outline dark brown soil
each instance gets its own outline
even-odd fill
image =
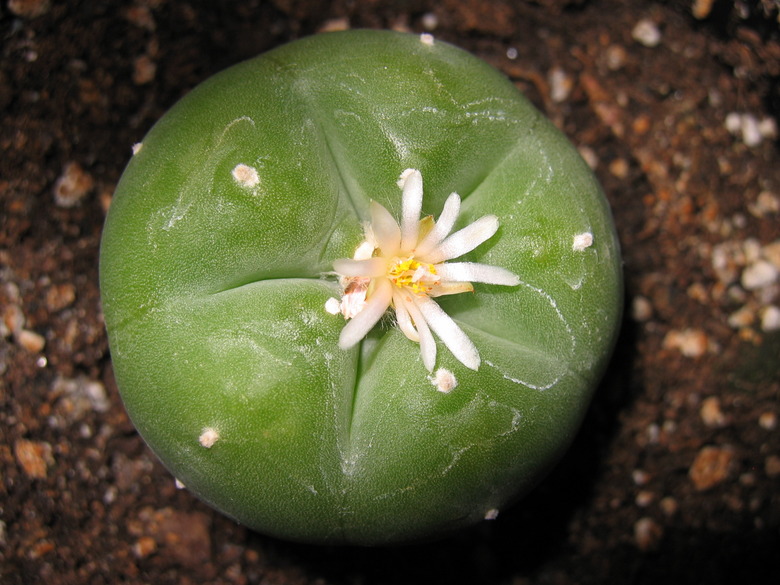
[[[780,583],[780,308],[780,157],[776,119],[780,108],[780,30],[777,1],[483,0],[354,1],[274,0],[150,0],[92,1],[4,0],[0,9],[0,198],[3,207],[0,234],[0,582],[7,584],[197,583],[278,584],[475,584]],[[497,519],[442,542],[400,548],[363,550],[292,545],[252,533],[207,508],[175,483],[142,442],[125,415],[112,376],[97,286],[98,246],[105,212],[131,148],[175,100],[212,73],[286,41],[326,29],[347,27],[397,28],[432,34],[472,51],[504,72],[580,146],[601,180],[613,208],[624,252],[627,314],[615,359],[570,454],[532,495]]]

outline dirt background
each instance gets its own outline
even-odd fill
[[[0,9],[0,199],[2,206],[0,241],[0,580],[3,584],[203,583],[236,584],[477,584],[780,583],[780,294],[780,159],[777,124],[780,107],[780,30],[777,1],[482,0],[392,1],[237,0],[215,1],[146,0],[94,1],[3,0]],[[624,252],[626,283],[626,318],[616,355],[577,440],[566,458],[534,493],[496,519],[437,543],[388,549],[317,547],[282,542],[248,531],[207,508],[175,483],[137,436],[125,414],[113,379],[99,302],[97,266],[99,241],[106,210],[131,148],[178,97],[215,72],[294,38],[349,26],[424,31],[469,50],[501,69],[574,141],[598,175],[612,204]]]

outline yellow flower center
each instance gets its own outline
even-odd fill
[[[388,272],[387,277],[394,284],[400,288],[409,287],[415,294],[427,294],[431,292],[432,288],[440,282],[435,266],[429,263],[423,263],[416,260],[411,256],[406,259],[397,259]]]

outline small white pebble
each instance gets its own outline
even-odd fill
[[[458,384],[457,380],[452,372],[444,368],[439,368],[435,373],[435,374],[430,380],[433,385],[441,392],[446,394],[451,392]]]
[[[652,422],[646,429],[645,431],[648,443],[655,445],[659,443],[661,435],[661,430],[658,424]]]
[[[694,0],[692,8],[692,13],[695,18],[700,20],[708,17],[711,11],[714,0]]]
[[[132,76],[133,82],[137,85],[146,85],[153,81],[157,72],[157,65],[149,55],[143,54],[134,59],[133,66],[133,72]]]
[[[70,208],[78,205],[89,192],[91,192],[94,186],[94,180],[89,172],[83,169],[79,163],[75,162],[69,162],[65,166],[61,175],[54,184],[54,195],[56,204],[61,207],[66,208]]]
[[[745,260],[745,264],[749,264],[758,260],[761,256],[761,244],[756,238],[747,238],[742,243],[742,249]]]
[[[734,329],[738,329],[751,326],[755,320],[755,313],[753,309],[750,305],[746,305],[741,308],[730,315],[727,320],[728,325]]]
[[[766,332],[771,332],[780,330],[780,308],[774,305],[771,305],[764,308],[761,315],[761,329]]]
[[[749,265],[743,272],[741,279],[742,286],[747,290],[756,290],[767,286],[775,282],[778,277],[778,270],[774,265],[767,261],[763,260],[759,260]]]
[[[612,45],[607,48],[605,54],[606,64],[609,69],[613,71],[616,71],[620,69],[625,65],[627,58],[627,54],[624,48],[619,45]]]
[[[761,217],[771,214],[780,212],[780,199],[774,194],[768,191],[762,191],[758,196],[756,202],[753,204],[749,205],[749,209],[754,216]]]
[[[199,437],[199,441],[200,445],[206,448],[210,448],[219,440],[220,436],[217,430],[210,428],[205,428]]]
[[[11,303],[5,309],[0,325],[3,329],[3,338],[11,333],[18,334],[24,327],[26,322],[26,318],[19,304]]]
[[[550,96],[553,102],[558,103],[562,103],[568,98],[573,87],[574,83],[571,77],[567,75],[565,71],[559,67],[555,67],[548,73],[548,79],[551,90]]]
[[[513,60],[517,59],[518,55],[518,50],[514,47],[508,47],[506,51],[506,55],[508,59]]]
[[[627,160],[623,158],[615,158],[609,165],[609,169],[612,175],[622,180],[626,179],[630,170],[630,168]]]
[[[339,300],[333,297],[331,297],[326,301],[325,306],[325,311],[332,315],[338,315],[341,311],[341,304]]]
[[[641,469],[636,469],[632,471],[632,479],[637,486],[645,486],[649,482],[651,478],[650,474],[645,471]]]
[[[634,524],[634,539],[637,546],[640,550],[645,551],[655,550],[663,536],[663,528],[651,518],[647,517],[643,517]]]
[[[741,132],[742,124],[742,115],[737,112],[731,112],[725,117],[724,125],[727,131],[732,134],[735,135]]]
[[[764,139],[773,140],[777,137],[778,130],[777,128],[777,124],[774,118],[769,117],[761,120],[758,124],[758,130],[761,135]]]
[[[650,48],[655,47],[661,42],[661,33],[657,26],[652,20],[646,19],[642,19],[637,23],[632,31],[632,36],[636,41],[645,46]]]
[[[84,382],[82,389],[84,395],[87,399],[93,409],[97,412],[107,412],[111,405],[106,392],[105,387],[101,382],[88,380]]]
[[[141,150],[143,146],[143,143],[139,142],[132,145],[132,153],[133,155],[137,155]]]
[[[702,402],[699,413],[702,420],[707,427],[714,428],[719,428],[726,425],[727,420],[721,409],[720,399],[716,396],[712,396],[707,398]]]
[[[31,353],[40,353],[44,348],[47,340],[41,335],[33,331],[25,329],[21,329],[16,335],[16,340],[19,345]]]
[[[759,121],[753,116],[749,114],[742,115],[742,141],[749,147],[754,147],[759,145],[763,140],[763,136],[760,130]]]
[[[774,412],[768,411],[763,413],[759,417],[758,422],[760,427],[765,430],[771,431],[776,429],[777,425],[777,421],[778,417]]]
[[[591,170],[595,170],[599,164],[599,160],[598,156],[595,151],[591,148],[587,146],[581,146],[577,148],[580,155],[589,167]]]
[[[349,30],[351,26],[349,18],[344,17],[342,18],[334,18],[326,21],[322,24],[318,30],[318,32],[322,33],[333,32],[338,32],[342,31]]]
[[[688,287],[686,291],[687,295],[692,299],[696,300],[704,304],[708,302],[710,298],[708,290],[702,283],[696,282]]]
[[[245,187],[254,187],[259,184],[260,180],[257,170],[253,167],[243,164],[239,164],[232,170],[232,175],[236,181],[236,182]]]
[[[424,33],[420,35],[420,41],[424,44],[428,46],[433,46],[434,42],[434,36],[428,33]]]
[[[729,285],[737,280],[740,274],[740,269],[745,263],[745,254],[743,248],[739,242],[731,241],[727,241],[715,245],[712,250],[712,266],[720,282],[725,285]]]
[[[652,303],[644,296],[636,296],[632,302],[632,316],[635,321],[640,322],[644,322],[650,319],[653,313]]]
[[[668,332],[663,341],[663,347],[667,349],[678,349],[684,356],[693,358],[702,356],[709,349],[709,340],[707,336],[703,331],[695,329],[688,329],[684,330],[672,330]]]
[[[103,498],[103,502],[107,505],[113,504],[116,500],[118,493],[117,487],[112,485],[104,492]]]
[[[780,282],[776,282],[757,291],[756,300],[763,306],[770,306],[776,299],[780,298]]]
[[[495,508],[494,508],[487,511],[484,516],[485,520],[496,520],[499,514],[499,510]]]
[[[755,147],[761,144],[763,140],[768,139],[773,140],[777,134],[776,124],[772,118],[766,118],[759,121],[756,116],[748,113],[730,112],[726,117],[724,123],[726,129],[733,135],[741,138],[744,143],[749,147]]]
[[[732,217],[731,221],[734,227],[738,229],[744,229],[747,225],[747,217],[743,214],[737,213]]]
[[[438,18],[434,12],[428,12],[423,15],[421,19],[421,23],[424,28],[429,31],[433,31],[437,28],[439,23]]]
[[[636,495],[635,500],[636,505],[640,507],[645,508],[649,506],[653,502],[655,498],[655,494],[651,491],[646,490],[642,490]]]
[[[780,239],[773,242],[762,247],[761,252],[762,257],[772,264],[776,268],[780,271]]]
[[[592,233],[588,232],[583,232],[585,233],[575,235],[573,239],[572,249],[575,251],[583,251],[593,245],[593,237]]]
[[[178,479],[177,478],[173,478],[175,479],[175,487],[180,490],[186,488],[185,484]]]

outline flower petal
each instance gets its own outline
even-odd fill
[[[412,320],[407,309],[407,304],[402,297],[404,293],[396,287],[394,286],[392,296],[396,314],[398,326],[407,338],[415,342],[419,342],[420,340],[419,334],[413,325]]]
[[[363,260],[371,258],[374,250],[376,246],[373,240],[373,233],[370,228],[370,224],[367,224],[367,229],[370,233],[366,234],[368,238],[358,246],[353,256],[353,260]]]
[[[433,287],[429,295],[431,297],[437,297],[475,291],[474,290],[473,285],[469,282],[456,282],[451,281],[447,282],[443,282]]]
[[[334,271],[343,276],[352,277],[377,277],[385,275],[387,271],[387,261],[383,258],[378,257],[361,260],[347,259],[338,259],[333,262]]]
[[[455,262],[451,263],[443,263],[435,266],[437,275],[444,281],[463,281],[510,286],[517,286],[520,282],[519,278],[512,272],[503,268],[479,263],[467,262]]]
[[[492,214],[481,218],[448,237],[439,245],[430,252],[423,256],[419,255],[420,259],[428,263],[437,264],[443,261],[458,257],[474,249],[495,234],[498,228],[498,219]]]
[[[433,337],[424,317],[416,304],[415,297],[411,297],[413,301],[407,302],[402,299],[417,328],[420,339],[420,347],[423,364],[428,371],[432,372],[435,365],[436,355],[437,350],[435,340]]]
[[[394,255],[399,249],[401,237],[401,231],[396,221],[387,209],[379,203],[372,201],[370,205],[371,225],[372,232],[378,248],[382,250],[383,255],[388,256]]]
[[[349,349],[358,343],[373,327],[381,318],[389,307],[392,297],[392,286],[389,280],[382,278],[375,281],[376,287],[362,310],[344,326],[340,334],[338,346],[342,349]]]
[[[467,367],[473,370],[478,370],[480,363],[479,353],[473,343],[454,321],[444,311],[436,302],[426,296],[414,296],[413,300],[426,322],[457,359]]]
[[[458,193],[452,193],[448,198],[439,217],[434,226],[424,238],[420,242],[416,248],[415,255],[424,255],[438,245],[449,233],[452,229],[459,214],[461,201]]]
[[[434,227],[436,223],[432,215],[427,215],[419,221],[419,230],[418,238],[420,241],[426,237]]]
[[[420,171],[413,169],[408,169],[402,174],[403,182],[402,208],[401,227],[401,238],[400,249],[406,251],[411,251],[417,243],[419,231],[419,225],[422,206],[423,192],[423,180]]]

